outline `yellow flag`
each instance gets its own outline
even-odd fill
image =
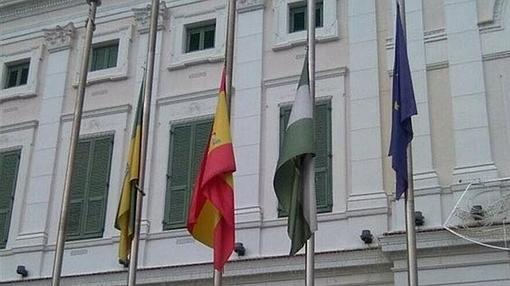
[[[119,252],[118,253],[119,262],[125,266],[129,265],[129,257],[131,249],[131,242],[133,238],[134,228],[134,223],[136,200],[136,194],[139,177],[140,156],[141,142],[142,115],[143,111],[143,83],[140,91],[138,103],[136,110],[132,132],[130,139],[128,156],[122,188],[115,223],[115,228],[120,230]]]

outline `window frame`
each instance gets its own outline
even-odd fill
[[[43,45],[0,55],[0,103],[10,100],[21,98],[28,98],[36,96],[38,91],[38,76],[40,64],[42,57],[42,53]],[[26,84],[8,88],[4,88],[8,69],[8,65],[25,61],[30,62]]]
[[[289,7],[303,2],[303,0],[282,0],[278,1],[273,1],[273,23],[272,44],[272,51],[279,51],[289,49],[297,46],[306,45],[307,34],[306,30],[293,32],[289,32],[289,26],[290,18]],[[323,5],[322,6],[322,27],[317,27],[316,32],[316,40],[318,43],[337,40],[340,38],[339,33],[339,19],[343,14],[340,13],[337,8],[339,6],[343,7],[346,6],[336,0],[322,0]]]
[[[7,89],[16,87],[24,85],[26,85],[28,81],[28,75],[30,71],[30,59],[25,59],[18,62],[11,62],[6,64],[6,74],[3,81],[3,89]],[[16,70],[16,82],[14,85],[10,86],[9,85],[11,73],[15,70]],[[22,83],[22,79],[23,69],[26,68],[27,70],[27,74],[24,82]]]
[[[133,33],[134,30],[133,25],[127,25],[125,26],[114,30],[100,31],[95,32],[92,42],[93,47],[99,47],[114,42],[118,42],[118,48],[116,66],[92,71],[89,70],[87,78],[87,83],[88,85],[111,81],[118,81],[127,79],[129,72],[129,57],[131,52]],[[73,79],[72,87],[77,88],[79,84],[79,73],[80,65],[76,65],[76,73]],[[83,51],[80,49],[78,58],[83,57]],[[91,50],[90,59],[92,55],[92,51]],[[80,44],[84,44],[83,40]]]
[[[223,61],[225,56],[224,52],[226,41],[226,34],[223,32],[226,28],[226,16],[227,11],[225,3],[218,5],[211,5],[200,13],[196,13],[196,9],[189,9],[189,7],[178,7],[174,13],[170,13],[170,37],[171,46],[170,59],[167,68],[170,71],[184,69],[191,66],[214,63]],[[215,21],[215,39],[214,48],[207,49],[186,53],[186,41],[187,40],[186,27],[195,25],[198,23],[210,22],[208,21]]]
[[[192,128],[190,136],[192,136],[191,139],[195,139],[194,144],[196,141],[195,130],[198,125],[206,123],[209,123],[212,131],[213,119],[212,117],[205,117],[196,119],[178,122],[171,124],[169,142],[169,150],[166,175],[165,200],[162,224],[162,231],[173,230],[179,230],[186,227],[186,220],[182,223],[174,223],[170,221],[170,202],[172,198],[171,189],[172,169],[174,160],[173,156],[174,138],[173,134],[176,128],[189,126]],[[194,151],[197,147],[193,144],[189,144],[191,149],[188,149],[188,156],[191,157],[187,166],[188,170],[187,195],[187,203],[184,205],[186,218],[189,210],[189,204],[194,185],[194,182],[196,178],[196,174],[191,173],[194,162],[198,164],[197,173],[199,168],[199,164],[203,158],[200,156],[194,158],[198,161],[193,161],[193,157],[195,157]],[[207,139],[205,141],[207,145],[209,138],[210,132],[209,130]],[[202,152],[205,152],[205,145]]]
[[[323,206],[317,205],[317,213],[331,213],[333,209],[333,205],[332,164],[332,116],[331,112],[332,108],[332,103],[330,99],[315,100],[314,114],[318,107],[324,106],[329,110],[327,117],[326,123],[326,127],[328,132],[327,144],[326,148],[328,160],[327,159],[326,176],[327,184],[325,205]],[[286,128],[286,122],[285,117],[287,112],[290,115],[292,104],[284,105],[279,107],[279,143],[278,147],[280,151],[284,139],[283,135]],[[282,210],[278,203],[277,210],[277,214],[279,218],[288,216],[288,214]],[[314,171],[316,175],[318,173],[317,166],[315,166],[316,168]],[[315,127],[315,118],[314,120],[314,129]]]
[[[186,43],[184,53],[191,53],[215,48],[216,34],[216,21],[214,18],[213,20],[199,23],[190,24],[185,26],[186,33],[186,37],[185,41]],[[197,31],[199,35],[198,49],[194,50],[190,50],[191,42],[191,35],[193,31]],[[210,31],[214,31],[214,36],[213,40],[212,47],[205,47],[205,33]]]
[[[89,72],[93,72],[117,67],[118,60],[119,56],[119,39],[115,40],[109,41],[99,43],[92,46],[90,57],[89,66]],[[103,59],[103,67],[97,67],[97,59],[94,58],[99,50],[105,50],[108,55],[108,59]],[[115,49],[115,64],[110,66],[110,62],[111,52],[112,49]]]
[[[289,21],[288,32],[289,34],[307,30],[307,4],[306,0],[301,2],[288,3],[288,13],[289,13],[288,17]],[[324,4],[322,0],[318,0],[320,1],[316,1],[316,15],[315,13],[316,18],[315,20],[316,24],[316,28],[322,28],[324,25]],[[294,28],[296,10],[301,10],[304,15],[304,25],[303,29],[297,30]],[[319,25],[317,25],[317,18],[319,18]]]

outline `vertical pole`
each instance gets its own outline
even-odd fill
[[[101,5],[101,0],[87,0],[89,7],[89,13],[86,28],[85,40],[82,54],[83,56],[81,64],[80,75],[78,90],[78,94],[75,103],[73,121],[71,131],[70,144],[65,178],[58,229],[57,239],[54,260],[52,278],[52,286],[59,286],[61,273],[65,241],[65,237],[67,222],[68,208],[70,195],[71,181],[73,174],[73,169],[76,149],[78,144],[85,91],[87,80],[89,59],[93,32],[95,28],[95,19],[97,7]]]
[[[315,242],[314,235],[313,233],[306,244],[306,254],[305,271],[306,269],[305,278],[306,280],[305,285],[308,286],[313,286],[315,281],[314,278],[314,246]]]
[[[226,97],[227,95],[229,118],[231,114],[232,90],[233,63],[234,61],[234,50],[235,32],[236,0],[228,0],[227,32],[226,39],[225,62],[226,89]],[[222,286],[222,272],[214,268],[213,279],[214,286]]]
[[[307,21],[308,25],[307,29],[308,53],[307,51],[308,60],[308,64],[309,84],[310,94],[313,100],[313,105],[315,107],[315,3],[316,0],[307,0]],[[314,265],[315,246],[315,242],[314,236],[313,232],[306,244],[306,248],[305,279],[305,286],[314,286],[315,277],[314,273],[315,263]],[[315,109],[313,106],[313,111]]]
[[[221,286],[222,284],[222,272],[215,269],[214,272],[213,278],[214,280],[214,286]]]
[[[145,178],[148,138],[149,125],[151,101],[153,80],[155,53],[157,28],[158,22],[159,4],[159,0],[152,0],[149,36],[147,59],[147,66],[145,78],[144,91],[143,114],[142,122],[141,139],[140,170],[139,168],[139,184],[136,197],[135,216],[134,232],[131,249],[128,278],[128,286],[136,286],[136,274],[138,258],[140,231],[141,217],[143,202]]]
[[[418,278],[416,250],[415,216],[414,193],[413,170],[412,149],[412,145],[410,142],[407,148],[407,154],[408,158],[407,162],[408,182],[408,189],[405,195],[405,204],[406,214],[405,218],[406,224],[407,247],[408,261],[408,286],[418,286]],[[407,44],[406,27],[405,0],[400,0],[399,6],[405,41]]]
[[[232,81],[233,69],[234,51],[235,29],[236,4],[236,0],[228,0],[229,5],[228,6],[227,31],[226,42],[225,61],[226,83],[226,94],[228,98],[228,104],[229,112],[230,114],[230,109],[232,94]]]

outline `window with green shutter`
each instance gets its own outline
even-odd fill
[[[13,204],[17,179],[21,150],[14,150],[0,153],[0,249],[6,248],[8,237]]]
[[[113,145],[113,136],[104,136],[92,138],[80,139],[76,150],[73,175],[71,182],[70,201],[68,213],[66,236],[67,240],[74,240],[94,238],[99,238],[103,236],[105,215],[106,211],[106,201],[109,185],[110,169]]]
[[[117,63],[118,51],[119,44],[118,40],[113,42],[100,43],[92,47],[92,51],[90,63],[90,71],[93,71],[116,67]]]
[[[331,212],[333,203],[332,198],[332,173],[331,134],[331,106],[329,101],[318,101],[315,105],[314,116],[316,145],[315,168],[315,184],[316,190],[317,212],[320,213]],[[283,142],[283,137],[284,131],[287,125],[291,110],[291,106],[285,106],[280,109],[280,146]],[[280,217],[288,215],[278,206],[278,216]]]
[[[193,186],[207,143],[212,125],[212,120],[208,119],[172,125],[170,133],[169,161],[167,177],[167,185],[163,226],[164,230],[183,228],[186,224],[189,202]]]

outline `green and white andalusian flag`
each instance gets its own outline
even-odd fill
[[[313,232],[317,230],[316,213],[316,204],[314,178],[314,144],[313,99],[310,93],[307,64],[305,60],[288,123],[285,130],[273,184],[280,205],[288,215],[288,234],[291,240],[291,246],[290,255],[294,255],[302,248]]]

